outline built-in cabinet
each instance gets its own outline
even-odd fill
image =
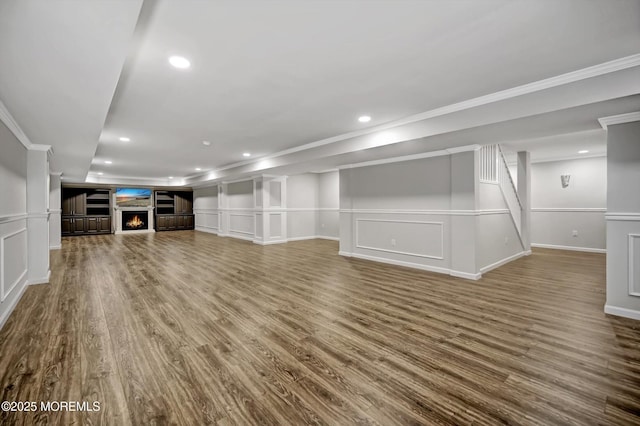
[[[76,188],[62,187],[62,214],[61,223],[63,236],[111,233],[111,193],[109,189],[101,188]]]
[[[194,229],[193,200],[193,193],[188,191],[163,191],[157,190],[154,195],[155,203],[155,227],[156,231],[189,230]]]

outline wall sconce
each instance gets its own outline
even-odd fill
[[[563,188],[565,188],[569,186],[570,179],[571,175],[567,173],[568,174],[562,174],[561,177],[561,183]]]

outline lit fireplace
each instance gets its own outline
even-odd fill
[[[129,230],[137,230],[148,229],[148,211],[122,211],[122,222],[124,231]]]

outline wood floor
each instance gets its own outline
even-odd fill
[[[0,333],[0,372],[3,401],[100,401],[100,412],[0,413],[0,424],[183,424],[187,425],[230,424],[482,424],[640,424],[640,323],[603,315],[605,268],[605,255],[541,250],[489,273],[478,282],[337,256],[337,242],[313,240],[264,247],[247,242],[191,231],[142,235],[63,238],[63,250],[52,252],[52,283],[30,287]]]

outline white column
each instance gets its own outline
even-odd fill
[[[27,210],[28,216],[27,223],[28,245],[28,284],[48,283],[50,274],[49,263],[49,206],[49,158],[50,146],[38,145],[32,145],[29,149],[27,155]]]
[[[531,250],[531,170],[530,153],[526,151],[517,152],[517,188],[518,196],[520,200],[522,208],[521,215],[521,236],[523,244],[523,248],[526,253],[530,254]]]
[[[254,187],[255,213],[256,223],[254,243],[261,244],[274,244],[287,242],[287,199],[286,176],[274,176],[262,175],[254,178]]]
[[[50,173],[50,180],[49,211],[50,214],[49,219],[49,245],[50,249],[61,249],[61,173]]]
[[[227,193],[228,184],[223,182],[218,185],[218,236],[229,236],[229,217]]]
[[[604,309],[606,313],[640,320],[640,192],[637,187],[640,180],[640,121],[609,125],[607,131],[607,243],[606,305]]]
[[[353,195],[350,189],[351,177],[351,168],[346,168],[339,171],[339,254],[345,256],[352,256],[354,249],[354,242],[355,238],[354,234],[353,217]]]

